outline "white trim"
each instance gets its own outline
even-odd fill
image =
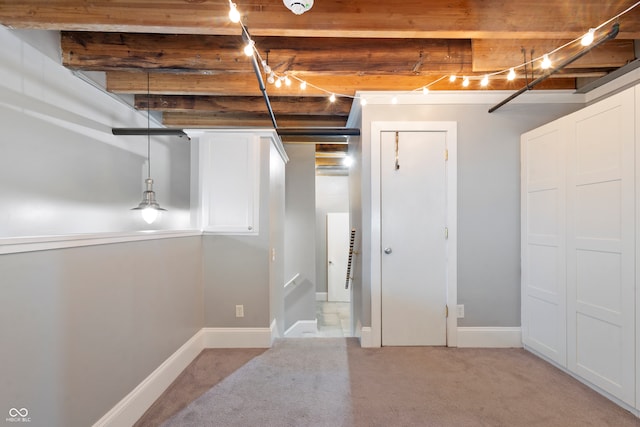
[[[380,275],[381,261],[381,196],[380,159],[381,131],[411,131],[446,132],[446,142],[449,155],[446,168],[447,178],[447,219],[448,234],[447,247],[447,305],[454,308],[457,304],[457,123],[450,121],[443,122],[431,121],[420,122],[416,121],[409,122],[397,121],[372,121],[371,126],[370,162],[371,212],[370,254],[371,300],[371,339],[370,343],[372,347],[381,347],[381,279]],[[447,346],[452,347],[457,346],[457,319],[454,315],[447,318]]]
[[[277,324],[277,320],[274,318],[271,323],[270,328],[270,332],[271,336],[270,341],[270,346],[272,346],[275,340],[279,338],[280,338],[280,333],[279,335]]]
[[[113,233],[109,232],[101,233],[52,236],[21,237],[9,238],[0,238],[0,255],[6,254],[39,251],[77,247],[130,242],[184,237],[199,236],[203,235],[201,230],[150,230],[125,233]]]
[[[204,348],[270,348],[272,343],[272,327],[265,327],[261,328],[203,328]]]
[[[372,342],[373,341],[372,336],[372,331],[371,327],[362,327],[360,333],[360,343],[362,348],[365,348],[380,347],[380,345],[374,346]]]
[[[295,338],[304,337],[308,335],[316,335],[318,331],[317,326],[317,319],[312,320],[300,320],[296,322],[290,327],[285,331],[284,336],[288,338]]]
[[[521,327],[457,327],[458,337],[458,347],[500,348],[522,347],[522,338]]]
[[[99,427],[133,425],[160,396],[178,376],[200,353],[203,349],[203,332],[200,330],[128,394],[100,419],[92,427]]]
[[[321,301],[326,302],[328,299],[328,293],[326,292],[316,292],[316,301]]]
[[[296,286],[297,286],[296,280],[300,275],[300,273],[296,273],[289,281],[284,284],[284,287],[285,291],[290,287],[292,288]]]

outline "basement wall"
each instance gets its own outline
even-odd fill
[[[159,203],[168,210],[153,227],[147,226],[136,213],[129,210],[141,200],[146,167],[146,137],[113,137],[111,127],[146,127],[146,117],[78,78],[59,64],[51,50],[60,45],[55,32],[12,32],[0,26],[0,224],[0,379],[0,413],[8,415],[10,408],[28,408],[31,426],[91,426],[203,327],[201,235],[175,232],[190,228],[189,199],[189,150],[187,141],[158,138],[152,139],[152,171]]]

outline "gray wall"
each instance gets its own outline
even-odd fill
[[[196,236],[0,255],[0,361],[0,413],[7,414],[11,407],[28,408],[32,426],[89,426],[98,420],[203,326],[201,238]],[[146,148],[146,139],[114,137],[110,128],[145,126],[145,117],[81,80],[5,28],[0,27],[0,186],[0,239],[39,235],[58,235],[130,232],[150,228],[130,209],[141,200]],[[158,140],[152,141],[152,170],[159,202],[169,210],[153,228],[189,228],[189,147],[184,141]],[[30,33],[30,43],[51,50],[53,33]]]
[[[316,271],[315,258],[316,246],[315,223],[315,144],[305,145],[287,144],[285,148],[290,159],[286,166],[285,205],[286,216],[285,235],[285,283],[298,273],[297,285],[285,294],[285,330],[300,320],[315,320],[315,293]]]
[[[358,279],[354,286],[362,291],[362,312],[360,318],[353,320],[366,326],[370,325],[370,261],[367,254],[372,247],[365,230],[371,230],[370,209],[370,169],[368,148],[372,121],[457,121],[458,148],[458,304],[465,304],[465,318],[458,321],[459,326],[520,326],[520,195],[519,140],[522,133],[580,108],[582,104],[511,104],[491,114],[486,112],[493,104],[459,105],[367,105],[362,114],[362,177],[364,185],[360,205],[355,200],[351,210],[362,210],[363,254],[361,267],[357,273]]]
[[[158,200],[167,210],[151,227],[141,220],[139,212],[129,210],[140,202],[146,173],[147,142],[145,137],[117,137],[111,134],[112,127],[127,127],[146,126],[146,117],[76,77],[50,58],[22,41],[9,31],[0,27],[0,118],[2,155],[0,159],[0,237],[36,236],[106,232],[125,232],[150,229],[185,229],[190,227],[189,198],[189,149],[186,141],[173,137],[154,138],[151,145],[152,175]],[[49,50],[51,33],[42,33],[42,43]],[[32,43],[38,40],[36,34],[30,33]]]
[[[327,272],[326,217],[327,213],[342,212],[349,212],[349,184],[347,175],[316,175],[316,279],[316,292],[327,292]]]
[[[260,190],[259,235],[218,235],[204,234],[203,240],[205,327],[268,327],[270,322],[269,303],[269,252],[270,242],[269,227],[270,223],[269,184],[269,144],[260,143]],[[235,318],[235,305],[244,305],[244,318]]]
[[[0,316],[0,377],[3,385],[0,389],[0,410],[6,414],[11,407],[28,408],[32,426],[65,426],[78,427],[92,425],[133,389],[202,327],[201,240],[199,236],[4,255],[0,255],[0,300],[4,301]]]

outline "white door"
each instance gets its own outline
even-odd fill
[[[382,132],[380,161],[381,175],[381,313],[382,345],[393,346],[428,345],[446,345],[446,299],[447,295],[446,276],[446,173],[445,165],[446,132]]]
[[[328,301],[346,302],[350,302],[350,290],[345,288],[348,259],[349,245],[349,213],[327,213],[327,271],[328,293]]]

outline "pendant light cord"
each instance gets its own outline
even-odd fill
[[[148,178],[151,178],[151,174],[150,151],[150,74],[148,71],[147,76],[147,146],[148,168]]]

